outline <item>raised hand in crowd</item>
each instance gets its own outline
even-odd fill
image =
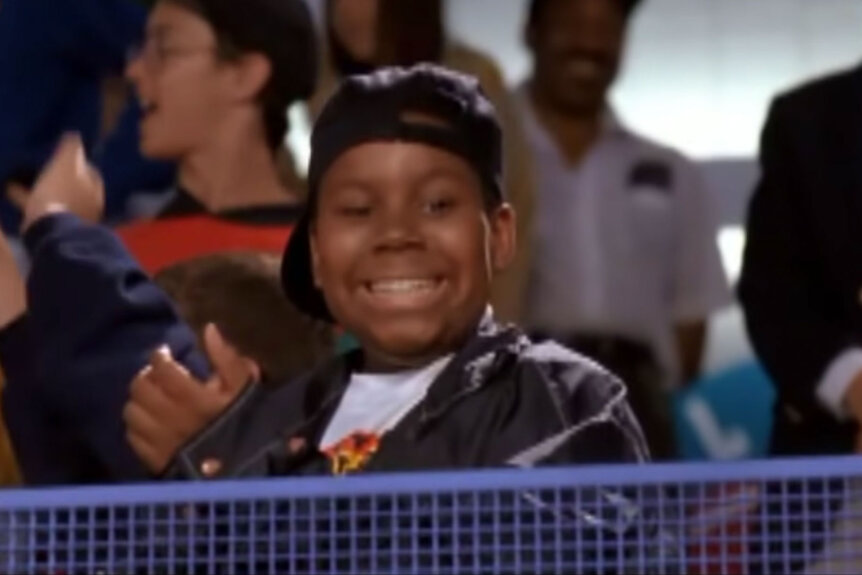
[[[6,195],[24,214],[23,229],[27,228],[40,218],[48,214],[60,211],[72,212],[86,220],[95,222],[101,219],[104,206],[104,191],[101,178],[96,170],[88,164],[80,135],[70,134],[63,137],[52,158],[45,167],[31,190],[14,183],[6,187]],[[0,328],[7,325],[26,312],[26,284],[8,238],[0,231]]]
[[[94,222],[100,221],[104,212],[105,198],[103,181],[97,170],[88,162],[82,140],[78,134],[68,134],[63,137],[54,154],[39,176],[32,189],[28,191],[19,186],[8,187],[7,192],[10,200],[20,208],[24,216],[22,229],[26,230],[39,219],[52,213],[63,212],[70,212],[87,221]]]
[[[204,331],[204,343],[216,375],[206,382],[200,382],[172,357],[168,347],[161,348],[152,354],[149,365],[138,374],[131,384],[131,397],[124,410],[128,441],[135,452],[151,473],[158,474],[166,469],[176,452],[227,408],[248,383],[261,379],[260,368],[254,361],[243,356],[225,340],[216,326],[210,323]]]

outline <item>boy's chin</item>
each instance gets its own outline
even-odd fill
[[[157,161],[174,161],[182,157],[183,154],[178,149],[158,141],[154,141],[152,142],[146,142],[141,144],[141,154],[147,159]]]
[[[142,135],[139,142],[141,154],[148,159],[158,161],[176,161],[190,153],[190,147],[176,138],[163,134],[151,134],[149,135]]]

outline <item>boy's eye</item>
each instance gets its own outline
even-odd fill
[[[431,215],[440,215],[446,213],[452,209],[455,204],[454,200],[447,198],[435,198],[424,203],[424,211]]]
[[[338,214],[348,217],[367,217],[371,212],[371,207],[368,205],[354,204],[356,205],[343,205],[338,208]]]

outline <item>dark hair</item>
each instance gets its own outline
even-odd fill
[[[361,59],[351,54],[334,30],[333,21],[336,0],[327,0],[325,7],[325,32],[329,50],[329,57],[340,76],[347,76],[370,73],[382,66],[409,66],[423,62],[439,62],[443,56],[445,41],[444,6],[442,0],[380,0],[375,33],[376,50],[371,58]]]
[[[552,0],[530,0],[528,9],[527,24],[528,27],[533,27],[537,25],[543,13]],[[643,0],[612,0],[618,3],[623,12],[627,19],[638,7]]]
[[[380,0],[377,40],[378,40],[378,57],[380,65],[410,66],[424,62],[438,62],[442,59],[445,42],[444,8],[442,0]]]
[[[241,353],[259,363],[267,381],[278,383],[286,382],[302,374],[334,353],[335,338],[332,327],[300,313],[284,296],[280,279],[280,257],[256,252],[226,252],[192,259],[168,267],[156,274],[155,281],[172,299],[184,321],[189,324],[201,341],[206,324],[215,323],[228,341]]]
[[[258,7],[236,6],[246,3],[233,0],[162,0],[190,10],[205,19],[216,33],[218,58],[224,61],[234,60],[249,52],[257,52],[269,59],[271,67],[270,79],[257,98],[261,106],[267,142],[272,150],[282,147],[288,128],[287,107],[294,102],[308,98],[316,86],[317,64],[317,42],[314,28],[308,8],[302,0],[281,0],[261,1]],[[283,3],[280,8],[274,8],[279,1]]]

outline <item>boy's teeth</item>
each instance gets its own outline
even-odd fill
[[[433,289],[435,282],[431,280],[390,280],[388,281],[373,282],[371,285],[371,292],[390,293],[401,293]]]

